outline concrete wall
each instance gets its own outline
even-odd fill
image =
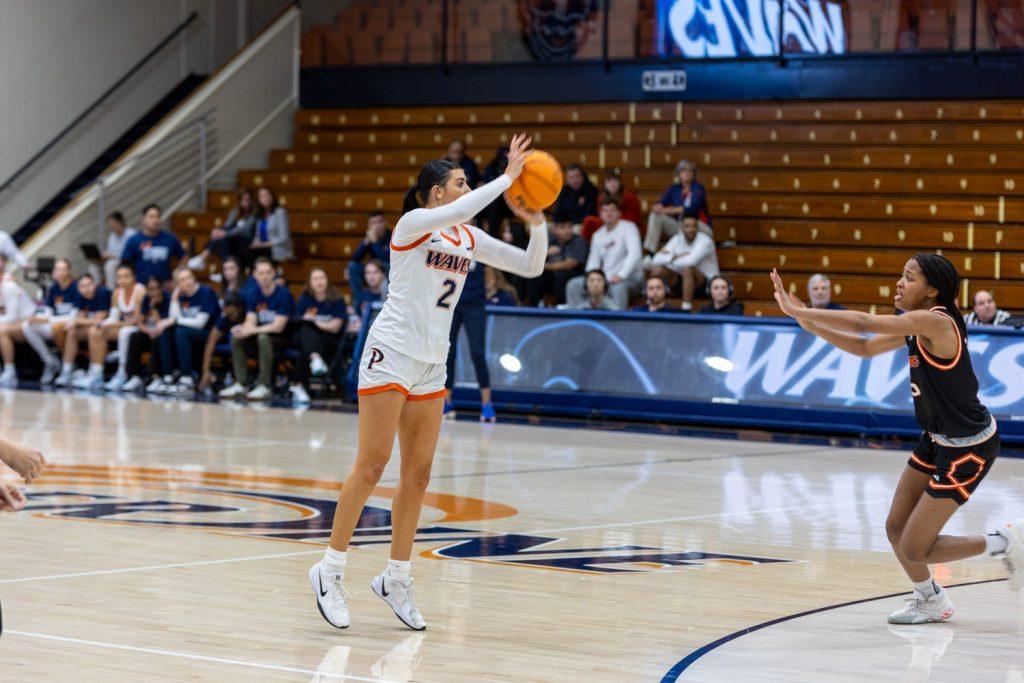
[[[1,184],[195,10],[200,16],[185,33],[153,58],[148,65],[83,122],[53,151],[40,160],[11,188],[0,194],[0,229],[14,231],[189,73],[210,73],[229,59],[247,40],[289,2],[285,0],[0,0],[0,93],[0,120],[4,133],[4,144],[0,146],[0,180]]]

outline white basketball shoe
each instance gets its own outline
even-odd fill
[[[411,590],[412,578],[407,582],[400,582],[391,578],[389,573],[386,569],[384,572],[373,579],[371,583],[371,587],[374,593],[391,606],[396,616],[408,627],[417,631],[422,631],[426,629],[426,624],[415,604]]]
[[[926,598],[923,594],[915,590],[914,597],[908,599],[905,606],[889,615],[888,624],[920,624],[946,621],[954,615],[954,607],[945,590],[940,587],[938,593]]]
[[[1007,548],[1001,556],[1009,574],[1008,583],[1012,590],[1019,591],[1024,585],[1024,519],[1013,522],[1008,522],[995,531],[1007,541]]]
[[[325,575],[321,570],[321,561],[311,567],[308,573],[309,582],[315,593],[318,609],[326,621],[336,628],[345,629],[350,626],[350,618],[341,574]]]

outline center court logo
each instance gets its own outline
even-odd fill
[[[332,525],[335,500],[302,493],[282,492],[309,489],[336,491],[338,484],[326,481],[120,467],[52,466],[36,489],[28,493],[29,505],[22,513],[50,519],[185,528],[287,542],[321,545],[327,542]],[[468,561],[595,574],[661,571],[675,568],[722,564],[740,566],[787,562],[791,560],[635,545],[576,547],[559,537],[526,533],[498,533],[453,526],[453,522],[478,522],[515,516],[515,508],[478,499],[428,492],[423,503],[442,514],[433,522],[417,529],[416,541],[433,543],[435,547],[420,554],[425,558]],[[352,545],[357,547],[390,543],[391,515],[387,508],[367,504],[356,527]],[[374,498],[392,498],[394,488],[376,487]]]

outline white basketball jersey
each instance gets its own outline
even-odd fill
[[[20,285],[8,274],[4,274],[0,280],[0,318],[4,322],[13,322],[27,319],[32,316],[36,308],[36,304]]]
[[[407,245],[392,241],[388,295],[382,309],[372,326],[369,337],[410,357],[428,363],[445,363],[448,355],[449,337],[454,310],[459,300],[478,243],[470,227],[459,225],[422,236]]]

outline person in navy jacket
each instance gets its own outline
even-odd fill
[[[326,270],[315,268],[310,272],[306,287],[300,296],[295,311],[296,329],[293,342],[299,353],[299,358],[294,367],[291,390],[294,403],[301,405],[311,402],[308,391],[310,375],[321,377],[328,374],[330,364],[336,355],[341,339],[342,328],[347,319],[346,306],[344,301],[330,282]]]

